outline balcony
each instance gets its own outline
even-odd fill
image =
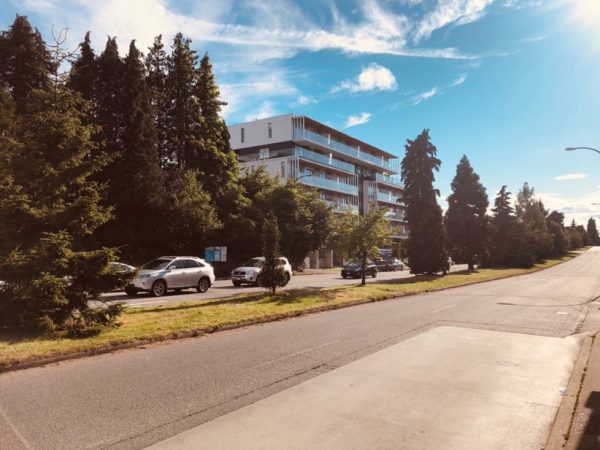
[[[299,147],[295,147],[294,151],[296,156],[302,159],[308,160],[326,166],[331,167],[348,172],[352,174],[356,172],[354,164],[347,163],[325,155],[320,154],[310,150]]]
[[[405,221],[405,215],[403,211],[389,210],[388,210],[385,216],[386,218],[390,220],[401,221]]]
[[[378,191],[377,194],[377,201],[382,202],[389,203],[394,205],[398,205],[397,200],[403,198],[396,195],[394,195],[390,193],[383,193]]]
[[[403,188],[403,184],[402,184],[400,175],[385,175],[377,172],[376,177],[376,181],[384,183],[401,188]]]
[[[306,185],[329,190],[357,196],[358,194],[358,187],[354,185],[341,180],[332,180],[303,172],[299,173],[298,182]]]
[[[391,172],[397,173],[399,168],[399,162],[397,158],[390,159],[386,160],[385,157],[378,157],[374,155],[360,151],[359,147],[353,147],[338,141],[328,136],[324,136],[313,131],[294,127],[294,140],[306,140],[320,145],[326,148],[339,152],[363,162],[367,162]]]

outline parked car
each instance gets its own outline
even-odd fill
[[[239,286],[242,284],[252,284],[257,286],[261,286],[261,273],[265,258],[263,257],[256,257],[247,261],[241,266],[233,270],[231,274],[231,279],[234,286]],[[287,258],[283,257],[279,257],[279,263],[284,269],[286,280],[285,285],[289,282],[293,275],[291,266]]]
[[[393,270],[400,270],[400,271],[404,270],[405,266],[403,262],[399,259],[398,258],[394,258],[392,261]]]
[[[215,280],[214,270],[212,266],[201,258],[190,256],[162,256],[146,263],[140,268],[139,272],[131,283],[126,288],[126,293],[131,296],[135,295],[139,292],[150,292],[151,296],[159,297],[165,295],[168,290],[180,291],[189,288],[196,288],[198,292],[202,293],[206,292]]]
[[[109,264],[112,270],[116,272],[125,273],[132,273],[136,271],[136,267],[124,263],[116,262],[109,262]]]
[[[347,264],[343,266],[341,273],[342,278],[362,278],[362,263],[354,261]],[[374,278],[376,277],[378,272],[377,267],[374,263],[370,262],[365,266],[365,276],[370,276]]]

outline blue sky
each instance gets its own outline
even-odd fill
[[[291,112],[310,116],[402,157],[405,143],[427,128],[443,162],[436,185],[446,197],[460,157],[466,153],[487,189],[491,202],[503,183],[515,194],[526,180],[549,208],[562,210],[568,218],[584,224],[590,216],[600,218],[600,154],[584,150],[564,152],[566,146],[600,147],[600,0],[194,0],[103,0],[1,0],[0,25],[5,30],[12,22],[16,13],[25,14],[49,41],[52,28],[69,27],[68,44],[73,49],[89,29],[95,49],[101,51],[108,35],[116,36],[123,52],[134,37],[142,49],[149,47],[154,36],[162,33],[168,41],[179,30],[189,37],[200,54],[209,51],[224,99],[229,104],[224,112],[228,124]]]

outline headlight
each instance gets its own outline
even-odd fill
[[[146,279],[154,275],[150,274],[142,274],[144,275],[140,275],[139,278],[140,279]]]

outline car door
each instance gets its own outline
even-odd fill
[[[187,287],[186,280],[186,271],[185,267],[184,260],[176,260],[168,267],[168,271],[165,276],[166,281],[169,288],[180,288]]]
[[[201,272],[203,265],[198,261],[190,259],[186,259],[188,260],[184,260],[185,274],[185,278],[186,286],[190,287],[194,287],[197,285],[200,278]]]

